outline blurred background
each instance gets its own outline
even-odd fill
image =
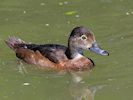
[[[37,100],[133,100],[133,60],[132,62],[133,54],[133,45],[132,47],[133,39],[133,0],[33,0],[0,0],[0,91],[0,100],[30,100],[28,99]],[[38,43],[42,44],[47,43],[54,43],[67,45],[67,40],[69,35],[74,26],[84,26],[88,28],[94,32],[97,41],[101,47],[110,52],[110,56],[107,57],[98,55],[91,52],[85,51],[85,56],[92,58],[96,65],[94,69],[90,72],[84,72],[76,74],[63,74],[56,72],[42,70],[36,69],[36,67],[32,65],[23,64],[19,64],[12,50],[10,50],[4,42],[9,36],[15,36],[20,38],[28,42]],[[82,76],[83,80],[79,82],[75,82],[75,79],[81,78]]]

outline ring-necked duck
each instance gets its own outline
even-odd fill
[[[107,51],[103,50],[97,45],[94,34],[89,30],[83,27],[75,27],[72,31],[69,37],[68,42],[68,46],[61,45],[55,44],[45,44],[43,45],[26,43],[26,42],[18,38],[14,37],[8,37],[10,38],[6,41],[5,41],[10,48],[13,49],[16,54],[17,57],[30,64],[34,64],[38,66],[41,66],[41,68],[51,68],[55,70],[73,70],[78,71],[89,70],[93,68],[94,64],[94,63],[91,59],[84,56],[83,53],[83,49],[92,51],[98,54],[105,55],[109,55],[109,53]]]

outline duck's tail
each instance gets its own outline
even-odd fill
[[[27,43],[19,38],[17,38],[14,36],[10,37],[9,36],[8,40],[5,40],[5,42],[11,49],[16,50],[20,44],[25,44]]]

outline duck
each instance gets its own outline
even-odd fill
[[[39,66],[39,68],[46,69],[58,70],[60,71],[65,70],[80,71],[91,70],[94,66],[95,65],[93,61],[89,58],[85,56],[84,55],[84,50],[91,51],[101,55],[107,56],[110,54],[105,50],[101,49],[99,45],[97,43],[94,35],[93,32],[83,26],[78,26],[74,28],[73,29],[68,39],[68,45],[66,46],[58,44],[38,44],[30,43],[26,42],[21,39],[14,36],[10,36],[5,42],[15,53],[17,58],[29,64]]]

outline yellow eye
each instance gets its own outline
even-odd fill
[[[82,35],[81,38],[82,40],[86,40],[87,38],[87,36],[86,35]]]

